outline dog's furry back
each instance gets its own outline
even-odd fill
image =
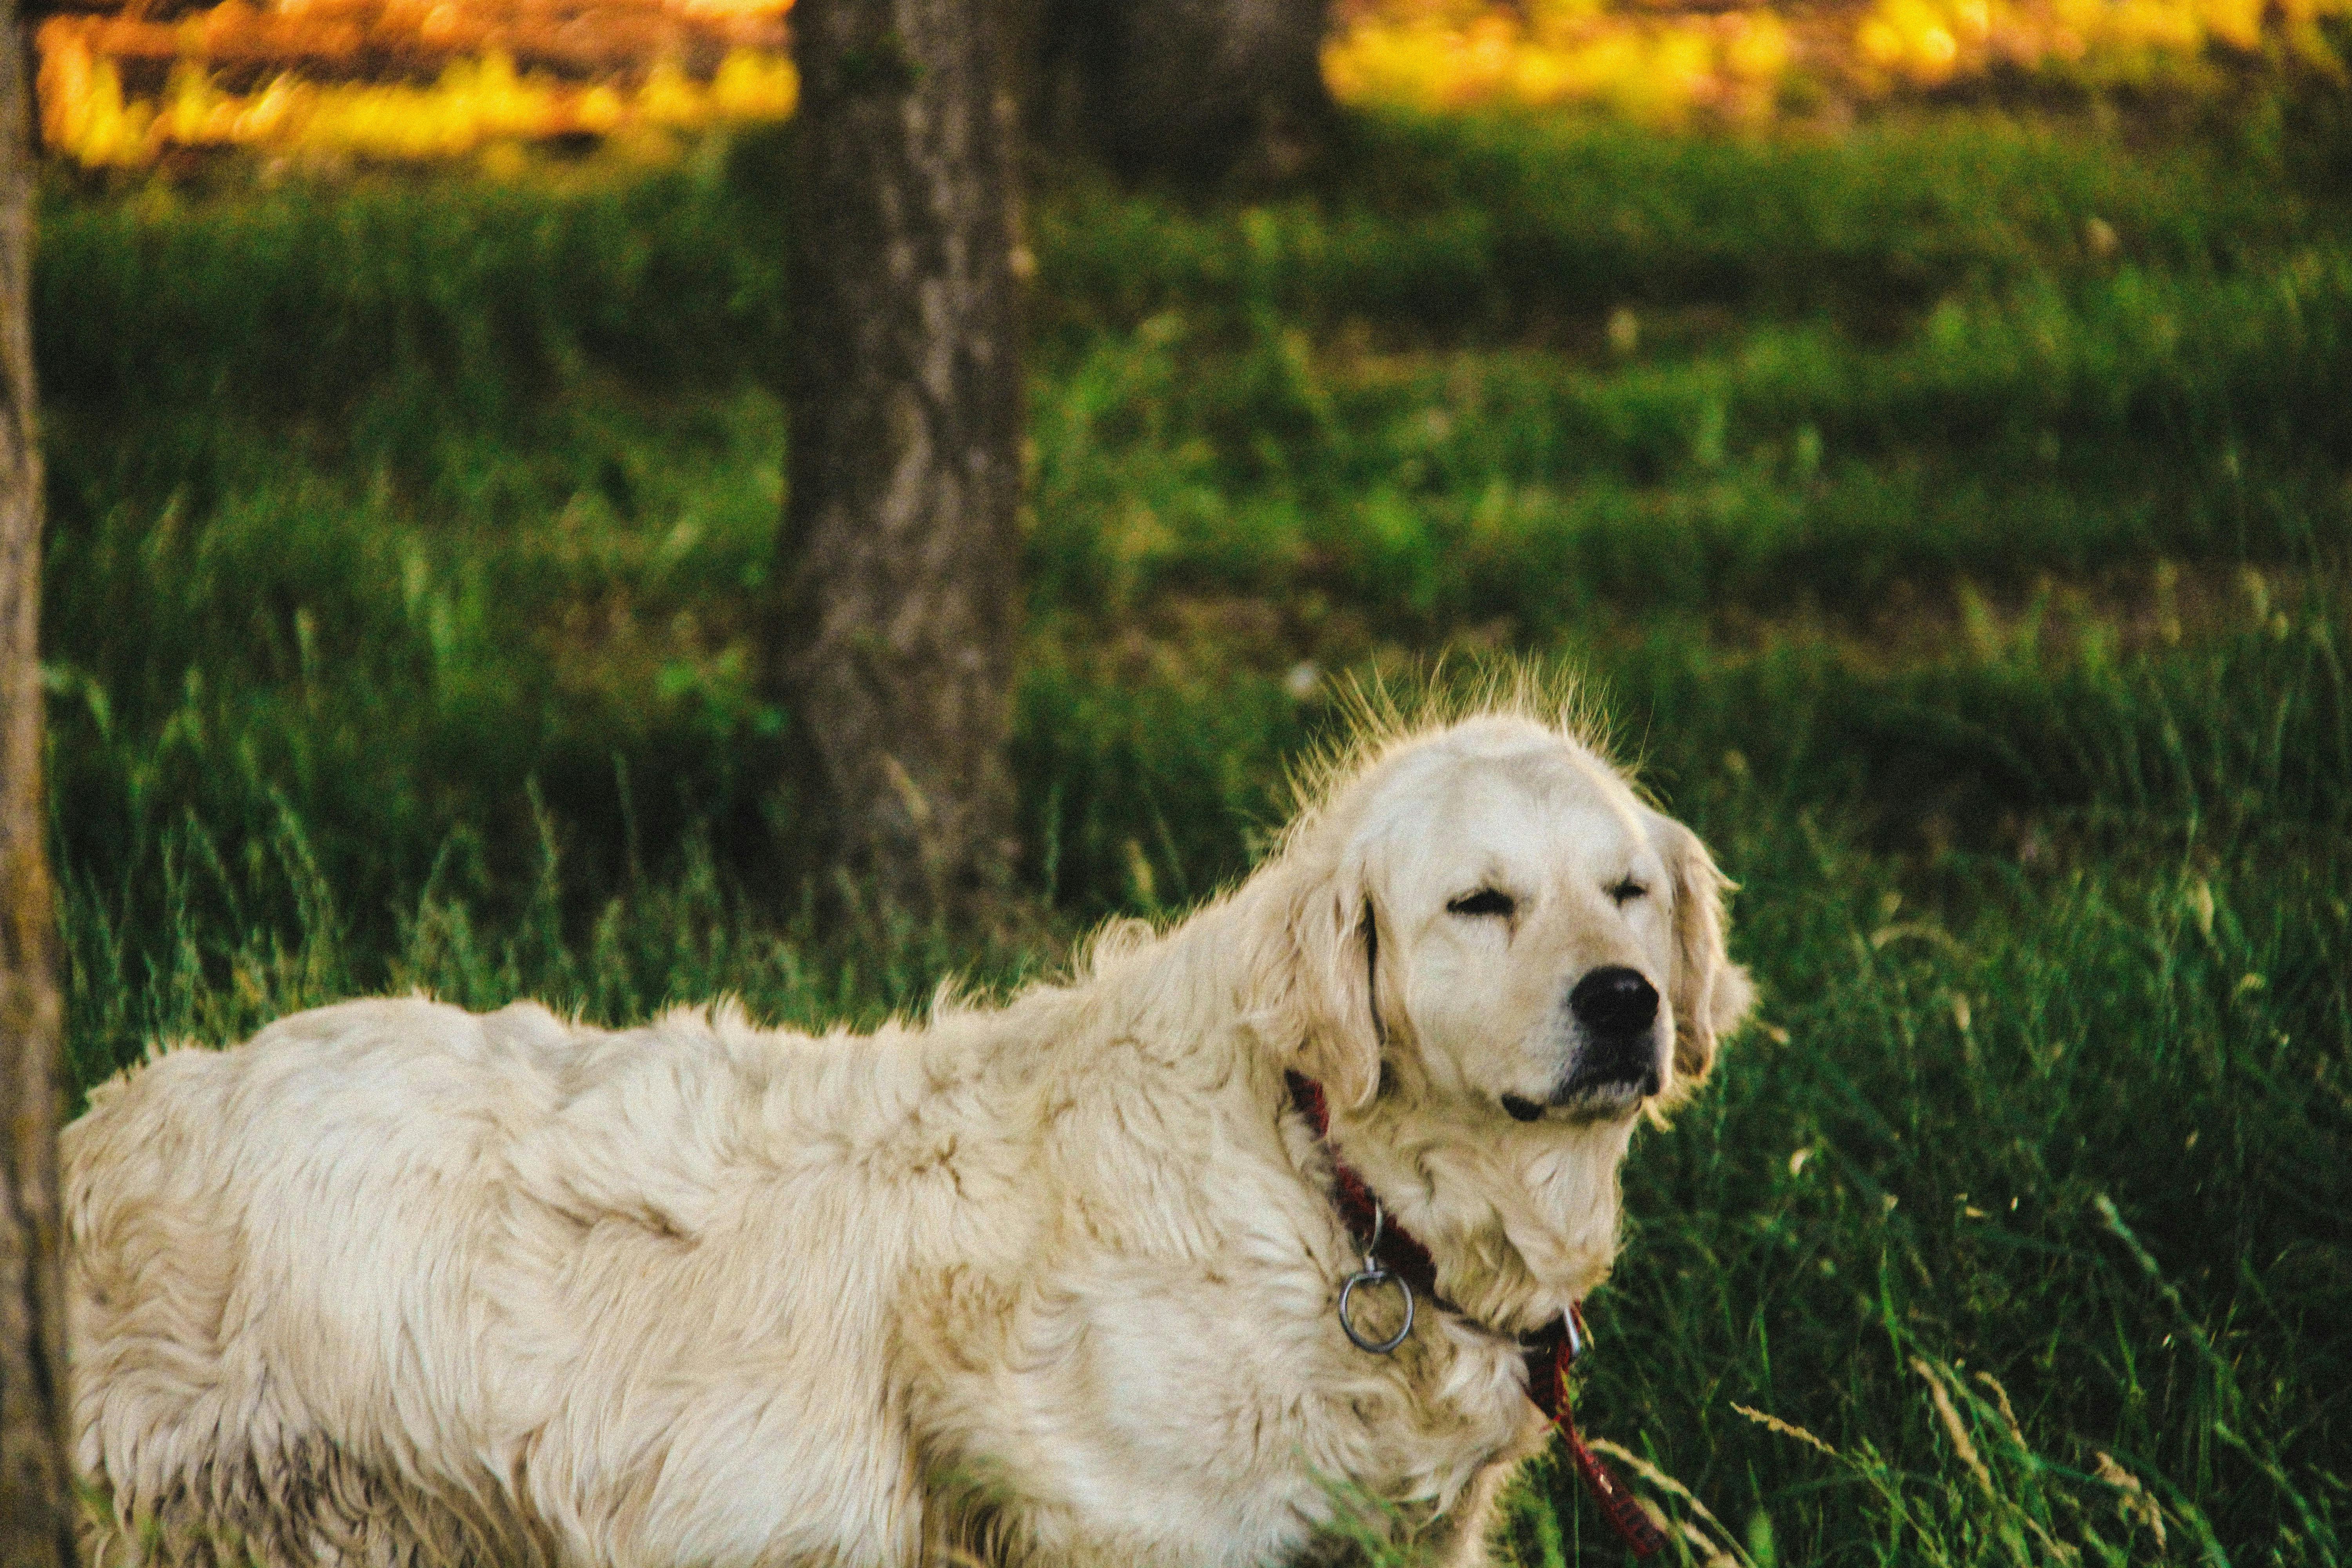
[[[1327,1509],[1310,1474],[1267,1493],[1264,1446],[1314,1443],[1325,1475],[1382,1470],[1406,1492],[1459,1489],[1464,1475],[1410,1475],[1427,1457],[1367,1455],[1348,1433],[1267,1432],[1203,1365],[1247,1356],[1279,1379],[1300,1350],[1245,1299],[1272,1289],[1291,1300],[1290,1328],[1318,1326],[1339,1248],[1326,1218],[1283,1190],[1279,1130],[1204,1184],[1202,1158],[1246,1125],[1213,1111],[1245,1069],[1233,1052],[1153,1053],[1097,994],[1043,991],[1013,1009],[850,1040],[757,1031],[732,1011],[675,1013],[641,1030],[602,1036],[522,1005],[483,1017],[419,1000],[359,1002],[290,1017],[236,1051],[176,1050],[103,1091],[68,1139],[83,1468],[105,1479],[129,1527],[163,1531],[165,1560],[373,1561],[528,1562],[912,1562],[944,1531],[997,1529],[992,1555],[1097,1555],[1057,1531],[1056,1491],[1097,1513],[1115,1489],[1135,1553],[1190,1540],[1192,1562],[1276,1551]],[[1337,1368],[1330,1389],[1298,1389],[1302,1415],[1332,1395],[1400,1406],[1394,1387]],[[995,1480],[972,1455],[1012,1455],[1034,1507],[994,1518]],[[1091,1335],[1124,1298],[1151,1343],[1055,1343]],[[1067,1376],[1026,1376],[1036,1363],[1083,1363],[1121,1394],[1073,1398]],[[1247,1277],[1188,1298],[1173,1281],[1210,1257]],[[1203,1482],[1235,1512],[1193,1518]]]

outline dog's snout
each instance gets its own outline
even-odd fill
[[[1629,967],[1611,966],[1592,970],[1572,989],[1569,1000],[1571,1012],[1584,1027],[1599,1035],[1626,1035],[1648,1028],[1657,1016],[1659,995],[1654,985],[1642,974]]]
[[[1567,1002],[1584,1036],[1576,1050],[1572,1068],[1554,1098],[1554,1103],[1574,1103],[1586,1095],[1620,1096],[1628,1089],[1643,1098],[1659,1091],[1663,1068],[1654,1030],[1660,996],[1650,980],[1628,966],[1600,967],[1585,974],[1571,990]]]

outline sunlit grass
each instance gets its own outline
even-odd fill
[[[1245,870],[1278,816],[1282,769],[1333,721],[1328,679],[1483,648],[1571,661],[1595,683],[1628,755],[1739,879],[1733,938],[1764,999],[1709,1089],[1634,1150],[1624,1258],[1594,1310],[1579,1410],[1704,1564],[2343,1563],[2352,1444],[2352,217],[2324,133],[2192,139],[1904,113],[1835,136],[1659,137],[1603,116],[1349,117],[1316,184],[1260,204],[1137,195],[1068,172],[1032,192],[1031,482],[1016,732],[1023,894],[996,931],[954,935],[910,922],[811,863],[784,766],[797,719],[760,677],[784,475],[782,134],[746,134],[667,164],[541,165],[526,178],[55,182],[44,201],[35,294],[51,484],[45,633],[72,1045],[85,1083],[168,1037],[233,1040],[287,1010],[356,992],[423,987],[478,1007],[529,993],[604,1021],[732,991],[765,1019],[808,1024],[919,1006],[950,971],[998,984],[1055,964],[1074,931],[1108,912],[1172,915]],[[1539,1470],[1511,1507],[1510,1555],[1528,1568],[1622,1562],[1564,1475]],[[2337,125],[2287,103],[2271,128]]]

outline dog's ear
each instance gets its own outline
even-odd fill
[[[1298,862],[1287,867],[1261,908],[1252,943],[1252,1010],[1276,1049],[1290,1057],[1298,1069],[1320,1085],[1333,1109],[1360,1109],[1370,1102],[1381,1083],[1382,1035],[1374,991],[1379,936],[1373,904],[1361,877]]]
[[[1653,837],[1666,863],[1673,886],[1674,949],[1670,992],[1675,1024],[1674,1064],[1677,1092],[1685,1092],[1704,1080],[1711,1068],[1720,1042],[1736,1031],[1754,1003],[1754,988],[1745,968],[1730,961],[1727,951],[1724,896],[1732,887],[1693,830],[1660,814],[1651,813]]]

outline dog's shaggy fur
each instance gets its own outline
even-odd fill
[[[66,1135],[79,1463],[113,1505],[110,1561],[900,1566],[943,1557],[1141,1568],[1291,1562],[1333,1551],[1351,1497],[1395,1505],[1361,1515],[1462,1562],[1480,1557],[1486,1508],[1507,1468],[1543,1439],[1516,1343],[1600,1283],[1616,1245],[1619,1165],[1641,1109],[1688,1089],[1749,1005],[1746,975],[1724,956],[1720,876],[1694,835],[1647,807],[1564,721],[1496,710],[1373,737],[1326,773],[1275,856],[1234,891],[1167,931],[1109,931],[1070,982],[859,1037],[762,1030],[729,1005],[606,1033],[522,1003],[484,1016],[420,999],[358,1001],[289,1017],[231,1050],[175,1049],[102,1090]],[[1434,1258],[1443,1295],[1391,1357],[1351,1346],[1334,1310],[1356,1254],[1333,1202],[1330,1157],[1286,1094],[1286,1068],[1325,1086],[1332,1144]],[[1566,998],[1596,968],[1643,974],[1662,995],[1642,1075],[1590,1083],[1593,1038]]]

